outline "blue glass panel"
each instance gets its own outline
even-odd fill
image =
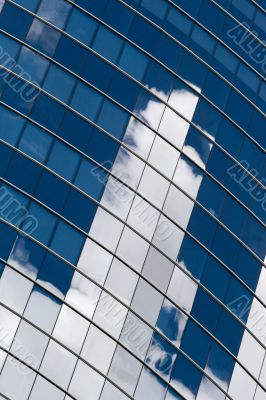
[[[176,71],[178,67],[181,58],[184,52],[184,50],[177,44],[172,40],[163,34],[162,34],[157,38],[157,42],[158,44],[156,47],[153,52],[154,56],[158,58],[163,64],[174,71]]]
[[[130,110],[133,110],[134,108],[139,91],[140,90],[138,86],[128,78],[125,76],[116,72],[113,80],[108,91],[111,97],[115,99],[118,102]]]
[[[98,162],[102,164],[106,164],[106,161],[110,161],[112,166],[112,160],[114,160],[118,152],[120,145],[111,138],[96,128],[94,128],[93,133],[89,142],[86,153],[91,157]]]
[[[85,9],[89,11],[93,14],[99,17],[101,17],[104,10],[106,6],[107,2],[107,0],[101,0],[100,2],[97,0],[92,0],[88,2],[87,0],[76,0],[75,3],[76,3]]]
[[[105,100],[103,107],[99,116],[98,123],[102,128],[106,130],[114,136],[120,139],[122,138],[129,120],[130,116],[123,110],[115,104],[108,100]]]
[[[225,118],[222,118],[220,126],[216,136],[216,140],[228,153],[237,158],[241,145],[243,141],[243,136],[240,130]]]
[[[223,189],[214,182],[213,180],[206,176],[204,176],[203,180],[198,193],[197,200],[214,215],[218,218],[221,213],[223,202],[225,197],[225,193]]]
[[[27,33],[29,28],[32,21],[32,16],[19,9],[19,8],[5,1],[3,8],[0,8],[1,11],[0,16],[0,27],[15,36],[21,39],[24,39]],[[14,23],[14,21],[19,21],[19,23]]]
[[[43,207],[34,202],[32,202],[28,210],[31,215],[32,215],[36,218],[38,222],[38,226],[37,229],[30,235],[42,243],[47,245],[50,240],[56,221],[56,217],[50,212]],[[24,230],[24,225],[22,225],[22,230]]]
[[[171,91],[173,84],[174,79],[172,74],[171,74],[158,64],[154,62],[150,61],[150,62],[146,71],[145,78],[143,83],[153,92],[164,100],[167,101]]]
[[[80,82],[79,82],[76,88],[75,92],[71,101],[71,106],[84,116],[90,119],[94,120],[96,117],[100,107],[103,100],[102,96],[92,88]]]
[[[244,327],[240,325],[240,323],[226,311],[223,309],[216,331],[216,336],[227,349],[236,356],[237,356],[239,350],[243,335],[244,331]]]
[[[188,2],[187,0],[174,0],[173,2],[191,15],[195,17],[196,17],[197,14],[199,9],[200,9],[201,3],[202,1],[201,0],[197,1],[197,3]]]
[[[217,343],[213,343],[212,349],[210,355],[207,365],[208,369],[210,369],[212,373],[222,384],[223,388],[226,390],[230,382],[235,362]]]
[[[203,289],[199,288],[196,295],[191,313],[192,316],[199,322],[208,330],[212,333],[214,333],[218,319],[220,315],[221,311],[221,306],[207,293]]]
[[[190,319],[187,324],[183,339],[182,338],[181,349],[199,365],[203,368],[205,367],[212,342],[211,337],[206,333],[197,325]]]
[[[74,146],[83,151],[86,149],[86,146],[91,135],[92,126],[86,121],[77,115],[72,112],[67,110],[59,130],[59,133],[61,137]]]
[[[2,143],[0,143],[0,175],[1,177],[4,176],[6,169],[12,156],[13,152],[12,150]]]
[[[62,221],[60,221],[57,227],[52,241],[50,246],[52,250],[56,252],[67,260],[74,264],[77,263],[80,254],[85,240],[85,237],[80,233],[69,225]]]
[[[234,233],[240,236],[241,233],[243,228],[243,225],[247,216],[247,213],[244,208],[243,208],[231,197],[226,195],[220,220]]]
[[[48,161],[47,166],[66,179],[70,181],[72,180],[76,172],[81,156],[76,152],[66,145],[58,141],[54,145],[52,150]],[[65,160],[69,160],[66,164]]]
[[[219,124],[222,118],[221,114],[216,110],[208,103],[204,100],[200,99],[199,103],[198,103],[192,120],[196,124],[209,134],[210,134],[211,137],[215,138],[218,130]]]
[[[26,121],[21,117],[17,114],[9,110],[6,107],[2,106],[0,108],[0,138],[9,143],[13,145],[15,145]]]
[[[116,1],[117,0],[109,0],[103,16],[103,20],[109,25],[119,32],[125,35],[127,35],[134,17],[134,13],[133,13],[125,6],[121,3]]]
[[[28,80],[33,81],[36,83],[41,84],[41,83],[49,65],[49,61],[43,57],[37,54],[33,51],[23,46],[22,48],[17,62],[22,69],[22,71],[17,73],[22,76]],[[28,79],[28,74],[30,75]]]
[[[229,96],[231,90],[232,90],[229,85],[224,82],[224,81],[211,71],[208,71],[208,73],[204,87],[203,92],[203,94],[222,110],[225,106]]]
[[[131,30],[129,33],[129,36],[131,40],[147,51],[153,53],[153,49],[157,46],[158,40],[160,36],[160,32],[150,24],[138,16],[136,16],[133,22]]]
[[[202,377],[202,373],[189,361],[183,356],[179,355],[177,358],[172,375],[172,379],[171,383],[175,386],[179,393],[182,393],[184,396],[189,390],[191,399],[195,399],[200,383]]]
[[[108,29],[102,25],[101,25],[99,29],[93,44],[92,48],[97,52],[101,54],[109,60],[115,63],[117,60],[122,48],[123,40],[117,35],[109,29]]]
[[[234,266],[232,266],[232,267],[234,271],[244,282],[248,284],[251,289],[255,290],[256,288],[261,269],[261,265],[259,261],[255,259],[255,257],[241,246],[240,251],[239,249],[238,257]]]
[[[40,178],[38,186],[36,190],[35,197],[39,199],[42,202],[47,205],[55,211],[60,213],[62,209],[65,202],[66,197],[70,189],[68,185],[54,175],[47,171],[43,171],[41,178]]]
[[[140,6],[140,11],[150,19],[151,19],[155,22],[159,23],[164,20],[166,14],[169,7],[169,3],[168,5],[164,0],[157,0],[156,3],[152,0],[142,0]]]
[[[98,24],[99,23],[88,15],[76,8],[73,8],[65,30],[68,33],[79,40],[86,45],[90,45],[91,42],[95,34]]]
[[[118,65],[125,71],[136,79],[140,81],[142,81],[148,62],[148,57],[138,49],[132,45],[128,43],[126,43],[126,44],[123,51]]]
[[[61,34],[57,31],[52,28],[39,20],[34,19],[31,26],[26,38],[26,42],[37,48],[39,50],[45,53],[50,56],[53,55],[59,41]]]
[[[41,0],[17,0],[16,2],[27,9],[33,12],[35,12],[40,1]]]
[[[93,197],[98,200],[99,200],[103,191],[105,180],[106,182],[106,173],[102,169],[98,167],[93,163],[87,160],[83,159],[75,180],[75,185],[85,192]]]
[[[72,7],[71,4],[68,3],[63,0],[57,0],[56,2],[53,0],[42,0],[39,7],[37,14],[39,15],[46,20],[60,28],[63,28],[65,24],[67,18]]]
[[[177,259],[178,263],[185,266],[188,271],[197,279],[201,279],[200,278],[202,274],[207,257],[206,251],[200,247],[197,243],[188,236],[185,236]]]
[[[214,233],[216,229],[216,224],[213,219],[210,218],[202,209],[197,206],[196,205],[193,209],[189,223],[188,228],[187,228],[190,233],[199,240],[203,244],[208,247],[209,247],[212,241]]]
[[[232,278],[229,287],[227,294],[226,293],[225,303],[229,309],[236,315],[246,324],[248,319],[253,301],[253,297],[252,293],[241,284],[236,278]]]
[[[215,235],[212,246],[211,248],[214,254],[221,260],[228,265],[230,265],[234,263],[236,259],[237,253],[239,249],[240,244],[227,232],[226,233],[225,229],[218,225]],[[224,248],[226,248],[226,252],[225,253]],[[236,218],[240,218],[240,214],[239,217],[237,216]],[[220,246],[222,242],[223,246]]]
[[[17,235],[17,232],[13,229],[4,223],[0,222],[0,257],[7,260],[11,251],[14,242]]]
[[[34,99],[39,95],[38,89],[33,89],[32,86],[25,84],[25,82],[12,76],[12,83],[8,86],[6,86],[4,92],[3,90],[2,99],[5,103],[26,115],[28,115],[34,103]],[[27,91],[29,95],[27,98]],[[26,97],[23,95],[25,93]]]
[[[50,148],[53,141],[53,137],[46,132],[40,128],[28,122],[20,140],[18,147],[24,152],[36,160],[40,162],[45,162],[48,153]]]
[[[63,106],[54,100],[43,94],[40,94],[36,100],[36,102],[32,111],[32,117],[38,122],[50,130],[55,131],[58,127],[61,122],[65,110]]]
[[[20,154],[16,153],[13,158],[9,166],[6,176],[7,179],[19,188],[31,194],[33,194],[35,188],[41,173],[41,167],[40,167]]]
[[[52,64],[50,67],[44,83],[43,88],[45,90],[49,93],[58,98],[62,101],[67,103],[69,99],[76,81],[76,79],[68,73],[62,69]]]
[[[71,189],[66,202],[63,212],[63,216],[85,231],[88,231],[94,217],[96,211],[97,205],[89,199],[75,190]]]
[[[251,105],[242,97],[235,91],[231,91],[231,92],[227,105],[226,110],[225,110],[229,117],[230,117],[244,129],[248,128],[247,127],[250,116],[252,109]],[[241,110],[241,113],[238,111]]]
[[[88,56],[82,68],[81,72],[81,76],[93,85],[102,90],[106,92],[108,88],[114,72],[114,68],[109,64],[104,61],[96,55],[92,53],[88,53]]]
[[[213,257],[209,256],[207,261],[201,281],[201,283],[215,295],[218,299],[223,300],[227,291],[231,275],[223,266],[216,261]]]
[[[207,68],[193,56],[190,54],[186,52],[179,67],[178,67],[177,71],[181,76],[184,79],[189,83],[195,86],[197,90],[201,90],[203,86],[207,72]]]
[[[6,53],[8,54],[8,59],[12,58],[15,59],[20,49],[20,44],[3,33],[0,33],[0,39],[1,47],[2,51],[0,52],[1,54],[0,61],[0,65],[5,65],[5,66],[9,65],[7,62],[7,58],[4,57],[5,52]],[[2,52],[3,50],[3,54]]]
[[[58,44],[55,54],[54,58],[60,63],[75,73],[79,73],[84,62],[87,56],[87,50],[79,45],[71,39],[65,36],[62,36]]]

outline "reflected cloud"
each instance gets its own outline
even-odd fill
[[[192,164],[191,164],[183,158],[181,157],[178,164],[175,175],[174,176],[174,182],[182,188],[183,190],[194,198],[196,198],[202,181],[202,174],[199,170],[199,173],[196,172],[196,168],[193,168]]]
[[[193,92],[186,89],[175,89],[177,90],[173,90],[168,103],[183,116],[189,120],[190,121],[192,121],[199,99],[199,96],[194,93]]]
[[[66,300],[73,306],[82,313],[89,318],[92,318],[95,309],[100,295],[101,289],[95,285],[87,279],[78,273],[75,273],[72,280],[70,288],[67,293]]]
[[[16,242],[12,252],[8,260],[8,264],[9,263],[15,268],[19,271],[25,273],[35,280],[36,277],[38,272],[38,268],[32,264],[29,260],[30,260],[30,251],[26,249],[26,243],[25,239],[21,238],[19,238]]]

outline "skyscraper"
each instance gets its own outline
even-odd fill
[[[265,0],[39,0],[0,0],[0,360],[0,399],[15,400],[266,400],[266,280],[265,249],[266,171],[265,101],[266,95]]]

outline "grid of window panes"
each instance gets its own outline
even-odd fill
[[[266,51],[264,42],[266,25],[265,1],[236,0],[0,0],[0,378],[0,399],[15,400],[266,400],[266,314],[265,215],[266,205],[265,66],[261,61]],[[227,32],[235,29],[239,38],[251,37],[257,56],[252,56]],[[29,231],[28,217],[36,227]]]

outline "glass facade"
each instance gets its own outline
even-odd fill
[[[266,400],[266,214],[265,104],[266,94],[265,0],[238,0],[0,0],[0,399],[19,400]]]

